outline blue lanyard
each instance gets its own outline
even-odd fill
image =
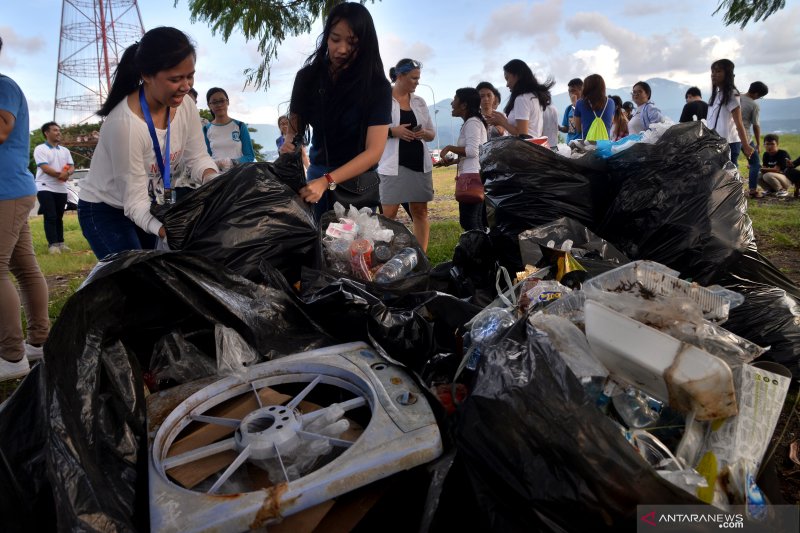
[[[144,86],[142,85],[139,91],[139,99],[145,121],[147,125],[152,140],[157,162],[163,181],[165,192],[165,199],[169,200],[171,187],[170,178],[170,165],[165,165],[164,158],[162,154],[152,118],[144,93]],[[170,132],[169,107],[167,107],[167,129],[165,147],[166,158],[170,156]]]

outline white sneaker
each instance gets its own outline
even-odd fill
[[[65,252],[71,251],[71,248],[68,246],[63,242],[59,243],[56,245],[59,247],[60,251]]]
[[[779,190],[781,191],[777,191],[775,194],[776,197],[787,197],[789,193],[788,192],[787,190]]]
[[[34,346],[26,342],[24,343],[25,355],[30,362],[35,362],[41,360],[43,356],[43,346]]]
[[[61,252],[61,248],[56,244],[54,244],[49,246],[48,251],[49,254],[60,254]]]
[[[10,362],[0,357],[0,382],[9,380],[22,378],[28,374],[30,370],[30,363],[25,355],[21,360],[16,362]]]

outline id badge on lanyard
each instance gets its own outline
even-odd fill
[[[167,126],[165,146],[165,152],[166,156],[162,155],[153,120],[144,93],[144,86],[142,85],[139,91],[139,99],[145,121],[152,141],[158,167],[162,177],[164,188],[164,201],[168,203],[175,203],[174,191],[172,191],[170,178],[171,170],[169,163],[165,164],[165,157],[170,158],[170,132],[169,107],[166,108],[167,118]]]

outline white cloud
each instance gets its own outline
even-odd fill
[[[505,43],[521,38],[526,39],[534,35],[552,35],[551,39],[557,39],[556,32],[561,21],[562,0],[553,0],[533,4],[525,3],[514,3],[505,5],[492,11],[489,17],[489,22],[480,34],[480,41],[486,48],[493,48]]]
[[[607,45],[600,45],[593,49],[575,51],[570,58],[574,60],[572,72],[582,73],[574,77],[585,78],[588,74],[599,73],[603,78],[607,87],[614,87],[622,84],[623,80],[619,77],[618,72],[620,69],[620,55],[617,50]]]
[[[12,28],[8,26],[0,26],[0,36],[3,40],[3,48],[0,54],[0,65],[8,67],[16,66],[19,59],[27,57],[44,49],[45,45],[45,41],[39,37],[27,37],[20,35]]]
[[[673,13],[680,8],[676,6],[674,2],[670,3],[666,2],[648,2],[638,0],[640,1],[627,1],[621,10],[622,17],[638,17],[649,16],[661,13]]]
[[[659,34],[645,35],[633,32],[615,24],[601,13],[578,13],[569,20],[567,26],[570,32],[576,35],[583,33],[594,33],[600,35],[610,46],[618,52],[619,74],[627,79],[657,76],[674,69],[682,69],[690,71],[699,71],[708,68],[714,59],[721,57],[719,54],[735,53],[738,45],[734,39],[726,40],[716,36],[702,38],[683,28],[676,28],[669,34]]]
[[[742,32],[738,40],[741,41],[741,51],[740,62],[752,65],[773,65],[796,60],[800,44],[800,32],[797,27],[797,22],[800,18],[800,7],[796,6],[791,9],[772,16],[762,23],[752,26],[748,25]]]

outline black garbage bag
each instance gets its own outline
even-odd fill
[[[800,288],[787,278],[765,258],[756,252],[748,251],[722,275],[714,281],[745,296],[744,303],[730,310],[728,320],[723,324],[724,328],[761,346],[770,348],[758,359],[774,361],[783,365],[791,371],[794,379],[800,379],[800,297]]]
[[[750,248],[755,249],[751,222],[747,214],[741,179],[735,166],[730,162],[728,143],[699,122],[673,125],[655,144],[640,143],[608,159],[615,199],[597,233],[612,242],[631,259],[645,259],[659,262],[679,271],[681,275],[705,285],[718,273],[737,260],[741,253]]]
[[[30,530],[45,531],[56,521],[60,530],[103,531],[145,531],[149,528],[148,508],[146,410],[142,374],[165,338],[175,331],[195,332],[221,325],[234,329],[260,354],[276,357],[332,344],[332,340],[316,328],[295,302],[280,289],[256,284],[203,257],[185,253],[127,252],[116,261],[102,264],[87,283],[67,302],[44,348],[43,372],[33,372],[3,407],[3,414],[13,413],[17,423],[4,427],[0,439],[13,478],[23,483],[0,485],[0,501],[29,503],[17,508],[17,514]],[[199,341],[194,347],[207,350],[206,358],[215,359],[214,347]],[[39,504],[47,499],[51,493],[55,505],[43,510]]]
[[[499,265],[493,246],[493,242],[488,234],[479,230],[471,230],[461,234],[459,241],[454,251],[452,261],[437,265],[431,272],[431,289],[456,296],[482,308],[490,304],[497,296],[496,276]]]
[[[607,186],[608,178],[605,160],[589,154],[579,159],[572,159],[559,156],[550,150],[513,137],[505,137],[488,142],[482,149],[480,157],[481,175],[485,182],[485,195],[489,210],[495,212],[490,222],[492,238],[502,265],[513,271],[520,271],[524,266],[520,258],[517,237],[522,231],[545,224],[565,216],[573,219],[593,229],[596,221],[601,220],[612,200],[611,192]]]
[[[57,529],[53,498],[47,473],[46,445],[49,435],[49,422],[46,415],[46,383],[42,364],[34,365],[29,374],[8,400],[0,404],[0,530],[11,532],[38,531],[53,531]]]
[[[375,283],[368,287],[362,283],[310,269],[303,269],[301,297],[307,314],[329,334],[340,342],[360,341],[377,343],[392,358],[418,372],[428,360],[436,354],[460,351],[456,345],[455,331],[481,310],[478,306],[460,300],[450,295],[434,292],[423,292],[398,295],[393,291],[379,292]]]
[[[388,218],[379,214],[375,215],[379,219],[381,227],[392,230],[395,236],[404,235],[409,241],[409,246],[417,251],[417,263],[412,272],[401,278],[387,283],[380,284],[370,281],[361,280],[350,274],[344,274],[331,267],[329,260],[323,246],[320,246],[317,261],[317,268],[336,277],[343,277],[364,284],[371,293],[378,294],[392,293],[397,294],[406,294],[412,292],[420,292],[428,290],[431,265],[425,253],[414,236],[403,223]],[[326,237],[326,231],[330,223],[338,221],[335,211],[331,210],[322,215],[319,226],[319,237],[321,243]]]
[[[603,260],[620,265],[631,261],[610,243],[592,232],[584,225],[567,217],[563,217],[548,223],[525,231],[519,235],[519,242],[520,250],[523,261],[526,265],[536,265],[543,257],[540,245],[547,246],[550,241],[554,241],[555,248],[559,249],[562,243],[569,239],[573,242],[571,253],[581,263],[586,259]]]
[[[610,419],[603,415],[585,394],[583,388],[544,334],[526,325],[523,318],[513,326],[493,349],[482,355],[473,389],[459,413],[455,429],[455,440],[485,522],[475,526],[475,530],[511,532],[546,531],[628,531],[636,528],[636,504],[700,504],[699,500],[664,480],[641,458]]]
[[[235,272],[252,280],[258,280],[258,267],[262,259],[267,259],[292,282],[298,280],[301,266],[313,266],[318,252],[317,231],[310,208],[290,187],[280,181],[288,179],[284,175],[296,171],[274,163],[250,163],[236,167],[189,194],[183,200],[156,214],[165,224],[170,249],[197,253],[223,264]]]

